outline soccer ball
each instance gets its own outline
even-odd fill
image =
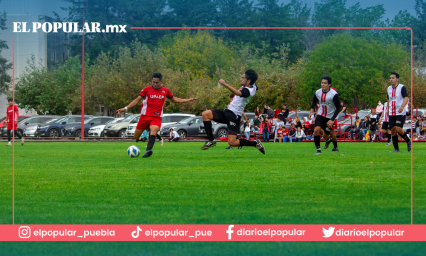
[[[127,149],[127,152],[128,156],[132,158],[137,157],[140,155],[140,149],[136,146],[133,145],[131,146]]]

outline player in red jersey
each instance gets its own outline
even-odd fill
[[[175,97],[174,96],[171,91],[163,86],[161,73],[154,73],[152,77],[152,86],[145,87],[140,93],[138,97],[125,107],[118,110],[119,113],[125,112],[128,109],[137,105],[142,99],[143,101],[141,107],[141,114],[133,137],[138,140],[144,130],[149,128],[150,133],[146,150],[143,156],[145,158],[152,155],[152,149],[154,145],[157,134],[160,129],[162,120],[164,103],[166,98],[175,103],[192,103],[196,102],[197,98],[183,99]]]
[[[8,102],[9,106],[7,108],[6,120],[7,126],[7,130],[8,142],[7,146],[11,146],[11,139],[13,131],[15,131],[14,134],[18,136],[21,140],[21,145],[24,145],[24,139],[20,134],[16,132],[18,124],[19,115],[19,111],[17,106],[13,104],[13,100],[12,98],[8,98]]]

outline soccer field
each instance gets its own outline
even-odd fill
[[[215,147],[205,151],[199,150],[204,143],[167,143],[162,147],[156,142],[153,156],[149,158],[129,158],[126,153],[127,148],[135,142],[60,142],[56,143],[28,142],[25,146],[15,145],[15,224],[410,224],[410,155],[406,150],[405,142],[400,144],[401,154],[389,154],[393,147],[387,147],[382,143],[339,143],[340,152],[331,152],[331,148],[316,157],[313,143],[270,143],[265,145],[266,156],[254,148],[226,150],[227,143],[220,143]],[[414,224],[426,224],[426,162],[421,160],[426,144],[414,143]],[[1,146],[0,151],[1,189],[0,224],[12,224],[12,147]],[[137,143],[143,153],[146,143]]]

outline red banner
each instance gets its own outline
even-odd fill
[[[426,241],[426,225],[0,225],[0,241]]]

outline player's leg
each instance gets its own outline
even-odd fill
[[[335,134],[334,130],[331,130],[331,139],[333,143],[333,147],[334,146],[332,150],[333,151],[339,151],[337,144],[337,138]]]
[[[407,145],[407,150],[410,151],[411,151],[411,141],[410,136],[409,138],[407,134],[402,128],[405,121],[405,116],[397,116],[396,129],[396,133],[398,134],[406,141]]]
[[[214,140],[212,125],[211,121],[213,120],[219,123],[227,123],[227,119],[226,119],[224,111],[222,110],[212,109],[214,110],[207,110],[202,113],[204,128],[206,132],[208,139],[208,141],[203,145],[201,149],[204,150],[216,146],[216,142]]]
[[[399,152],[398,137],[397,129],[396,124],[396,116],[390,116],[389,119],[389,127],[391,132],[393,147],[394,145],[394,151],[391,152],[394,153]]]
[[[136,142],[138,142],[140,137],[141,137],[141,136],[143,132],[143,130],[141,129],[136,129],[134,134],[134,138]]]
[[[149,157],[153,154],[152,149],[155,143],[156,136],[160,129],[161,128],[157,125],[150,125],[150,135],[149,135],[147,147],[145,152],[143,156],[143,158],[145,158]]]
[[[321,154],[320,139],[320,134],[322,130],[321,126],[315,126],[314,131],[314,143],[317,151],[316,154],[317,155]],[[317,125],[316,123],[315,125]]]
[[[14,133],[21,141],[21,145],[23,146],[24,144],[24,140],[23,136],[19,133],[18,134],[17,130],[15,130]]]
[[[240,118],[236,117],[234,113],[228,110],[224,112],[226,117],[228,121],[228,144],[233,147],[240,147],[247,146],[256,147],[261,153],[265,154],[265,150],[260,140],[250,141],[245,139],[239,138],[237,138],[237,134],[239,133],[240,122]]]
[[[11,146],[11,138],[12,130],[11,129],[7,129],[7,134],[8,142],[7,146]]]

